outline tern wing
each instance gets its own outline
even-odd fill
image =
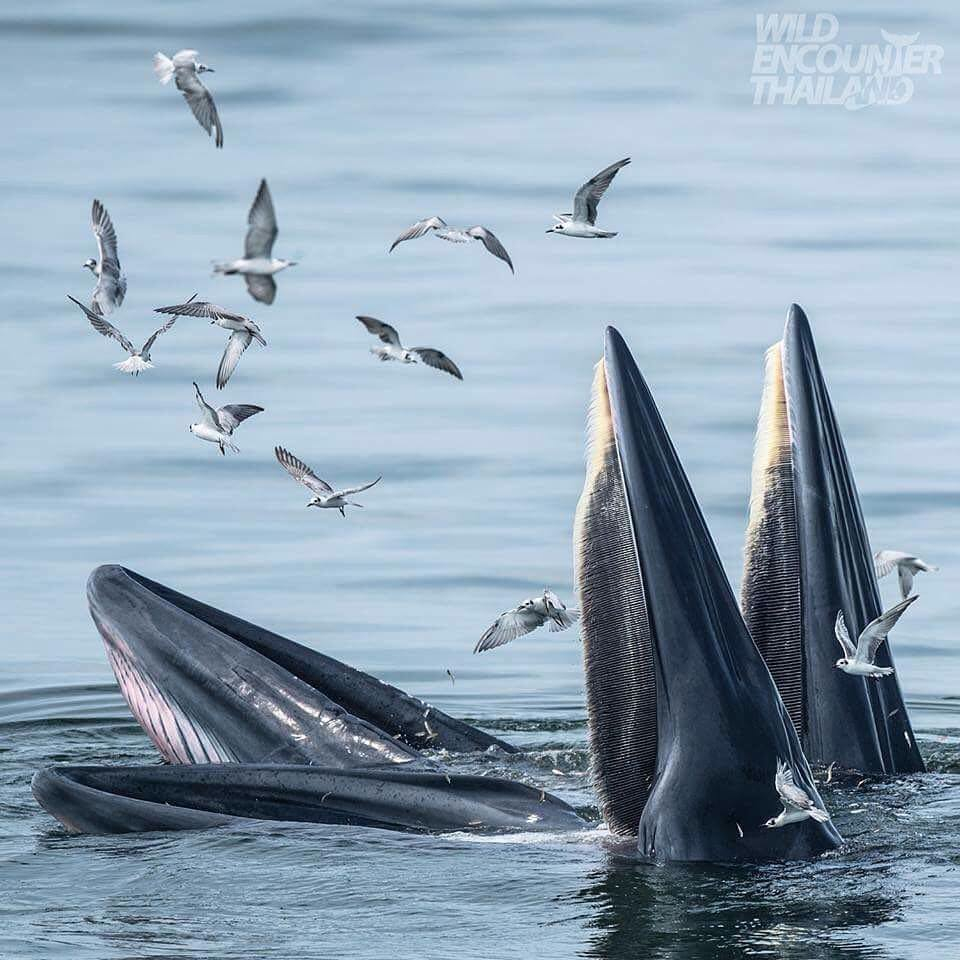
[[[383,476],[381,475],[371,482],[366,484],[336,491],[336,496],[344,497],[362,492],[368,489],[379,483]]]
[[[102,272],[105,265],[110,264],[119,278],[119,267],[118,246],[115,228],[106,209],[98,199],[93,199],[91,215],[93,232],[98,243],[98,264]]]
[[[838,612],[835,624],[835,635],[842,648],[845,657],[852,659],[856,658],[857,651],[849,635],[844,619],[843,610]]]
[[[877,618],[869,623],[859,636],[855,658],[873,664],[878,649],[905,611],[918,597],[910,596],[885,611]]]
[[[250,318],[228,311],[223,308],[211,303],[203,301],[197,301],[192,298],[183,304],[155,308],[155,312],[163,314],[170,314],[197,317],[215,320],[222,319],[230,320],[242,323],[248,323]]]
[[[562,607],[558,609],[554,608],[551,612],[552,614],[548,621],[548,630],[552,632],[559,632],[569,628],[580,618],[580,611],[576,609]]]
[[[232,331],[228,339],[217,371],[216,384],[220,390],[225,386],[236,367],[242,354],[250,344],[253,338],[251,333],[245,330]]]
[[[273,303],[276,295],[277,289],[276,283],[272,276],[260,274],[246,274],[245,279],[248,291],[253,298],[259,302],[269,305]]]
[[[467,233],[476,239],[480,239],[488,252],[505,262],[510,268],[512,273],[515,272],[512,262],[506,250],[494,234],[486,228],[481,226],[473,226],[468,229]]]
[[[623,167],[631,162],[629,157],[609,166],[582,185],[575,194],[574,203],[574,219],[578,221],[585,221],[590,224],[595,224],[598,204],[618,171]]]
[[[278,461],[293,478],[304,485],[314,493],[322,496],[332,494],[333,490],[331,486],[316,475],[313,470],[286,449],[278,446],[275,450],[275,455]]]
[[[900,551],[886,550],[875,552],[874,559],[874,564],[876,579],[880,579],[890,574],[893,570],[901,561],[915,559],[912,555]]]
[[[909,564],[901,564],[898,570],[898,579],[902,598],[906,598],[910,596],[912,591],[914,579],[914,571]]]
[[[95,330],[103,336],[117,340],[126,351],[132,356],[136,354],[136,350],[131,342],[112,324],[101,316],[92,311],[79,301],[68,295],[68,299],[75,303],[84,313]]]
[[[483,652],[503,645],[538,628],[543,622],[543,618],[533,610],[519,608],[515,608],[501,614],[497,619],[483,634],[474,649],[474,653]]]
[[[273,245],[278,233],[277,222],[270,192],[266,180],[262,179],[248,215],[248,229],[245,241],[245,258],[271,258]]]
[[[217,416],[217,411],[205,401],[197,383],[193,383],[195,389],[197,402],[202,414],[202,421],[207,425],[219,430],[220,426]]]
[[[177,320],[177,316],[171,316],[161,327],[154,331],[146,341],[141,349],[141,355],[148,355],[154,343],[159,336],[171,329]]]
[[[180,54],[174,57],[175,70],[174,74],[175,82],[199,124],[209,135],[215,130],[215,144],[219,149],[223,144],[223,131],[215,103],[211,94],[198,77],[191,58],[189,65],[176,65]],[[193,51],[186,52],[196,55]]]
[[[443,352],[432,348],[422,347],[415,347],[411,349],[426,365],[450,374],[460,380],[463,380],[462,373],[454,362]]]
[[[221,407],[215,412],[220,425],[225,432],[232,432],[240,423],[264,410],[261,406],[246,404],[232,404]]]
[[[390,247],[390,253],[400,243],[409,240],[421,237],[430,230],[438,229],[447,225],[441,218],[434,216],[415,223],[397,237]]]
[[[778,761],[777,770],[775,777],[775,786],[778,794],[785,806],[805,810],[813,809],[815,805],[807,793],[795,783],[793,771],[784,761]]]
[[[197,61],[199,57],[198,51],[193,49],[183,49],[174,54],[172,61],[176,66],[186,66],[191,65]]]
[[[355,318],[362,323],[370,334],[377,336],[382,342],[400,347],[401,343],[398,333],[395,328],[390,325],[375,318],[361,315]]]

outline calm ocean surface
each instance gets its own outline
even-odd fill
[[[919,78],[911,103],[862,109],[752,105],[756,5],[508,0],[467,2],[85,3],[48,1],[0,8],[2,141],[3,469],[0,479],[0,957],[128,958],[626,958],[956,958],[960,933],[960,608],[957,265],[960,13],[954,3],[833,5],[844,41],[880,42],[880,28],[944,46],[944,75]],[[85,578],[97,563],[116,562],[364,668],[522,745],[523,754],[451,760],[460,770],[493,770],[549,789],[596,817],[588,776],[579,645],[574,634],[538,634],[479,658],[470,649],[494,615],[547,584],[572,600],[571,525],[581,483],[585,403],[605,324],[618,326],[647,376],[734,581],[738,583],[763,350],[779,337],[792,299],[808,310],[856,474],[874,546],[913,550],[943,568],[918,580],[921,599],[894,635],[897,666],[930,775],[825,793],[847,845],[821,862],[737,869],[644,867],[599,830],[585,837],[413,837],[369,830],[265,824],[196,834],[70,838],[32,801],[29,776],[47,762],[152,762],[157,754],[123,705],[85,606]],[[136,380],[111,370],[120,348],[96,335],[65,296],[89,297],[90,200],[103,199],[115,221],[130,292],[114,322],[138,344],[156,327],[151,310],[194,293],[256,318],[270,347],[249,349],[220,400],[266,407],[236,433],[242,455],[226,458],[189,435],[195,378],[211,397],[224,332],[185,318],[154,347],[156,369]],[[263,175],[271,186],[280,228],[275,254],[302,261],[279,277],[275,305],[255,305],[239,278],[210,277],[210,260],[240,255],[248,206]],[[225,149],[214,150],[176,92],[155,83],[150,56],[190,46],[201,51],[225,129]],[[275,443],[287,446],[335,482],[385,478],[348,519],[314,510],[272,459]],[[625,155],[633,157],[600,206],[600,223],[621,236],[592,244],[543,234],[583,179]],[[394,323],[407,343],[440,347],[462,366],[464,383],[422,367],[375,363],[358,312]],[[386,253],[391,240],[414,220],[432,215],[493,229],[514,258],[516,277],[481,249],[422,240]]]

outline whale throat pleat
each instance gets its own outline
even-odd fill
[[[766,356],[764,385],[758,422],[752,472],[750,511],[744,555],[744,571],[741,589],[741,609],[748,628],[773,678],[798,735],[804,735],[806,726],[805,682],[802,643],[800,560],[796,506],[794,492],[794,468],[782,362],[782,343],[769,348]]]
[[[127,655],[117,646],[107,644],[107,654],[122,693],[132,713],[165,759],[171,763],[227,763],[236,761],[236,756],[219,742],[217,738],[186,713],[175,699],[161,690],[138,664],[135,658]]]
[[[574,557],[582,615],[581,624],[593,777],[604,817],[611,831],[622,836],[637,836],[640,817],[650,792],[657,762],[657,700],[650,624],[611,417],[603,361],[597,365],[589,416],[586,479],[575,516]]]

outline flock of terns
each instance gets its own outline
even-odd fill
[[[96,332],[117,342],[128,356],[113,367],[134,376],[153,368],[151,353],[159,337],[170,331],[180,317],[200,318],[229,332],[215,376],[216,389],[225,388],[245,351],[255,341],[264,348],[268,345],[258,324],[251,318],[193,296],[184,302],[154,309],[165,320],[139,348],[106,317],[123,305],[128,284],[121,267],[116,229],[103,202],[93,200],[91,223],[99,254],[83,264],[97,280],[88,305],[73,296],[67,297],[81,310]],[[274,256],[273,249],[278,233],[277,217],[267,181],[262,179],[248,213],[243,256],[213,263],[214,275],[243,275],[249,295],[260,304],[272,305],[277,295],[276,275],[297,262]],[[197,51],[184,49],[171,56],[155,53],[153,71],[163,86],[173,81],[200,125],[219,149],[223,146],[223,128],[213,96],[199,77],[214,70],[199,60]],[[474,653],[493,649],[545,625],[553,632],[568,629],[579,617],[579,611],[568,608],[549,587],[539,596],[528,599],[501,614],[479,639]],[[611,238],[617,233],[596,227],[598,204],[619,170],[631,162],[628,157],[609,166],[583,184],[575,194],[572,213],[554,215],[555,225],[545,232],[580,238]],[[380,361],[425,365],[463,381],[461,369],[446,353],[433,347],[405,347],[395,327],[373,317],[359,314],[356,318],[379,343],[370,350]],[[193,436],[216,445],[221,453],[240,452],[232,437],[242,423],[265,409],[250,403],[210,405],[196,382],[192,383],[201,418],[188,427]],[[353,498],[377,485],[383,477],[355,486],[334,487],[288,449],[277,445],[274,451],[277,462],[312,494],[306,506],[337,510],[345,517],[347,507],[363,507]],[[479,240],[487,251],[515,271],[509,253],[494,233],[484,225],[453,226],[436,216],[417,221],[392,241],[390,253],[401,243],[431,234],[454,244]]]
[[[254,320],[193,296],[184,303],[156,308],[155,312],[168,317],[139,348],[105,317],[123,304],[128,284],[120,266],[116,230],[103,203],[93,200],[92,225],[99,256],[82,264],[97,278],[89,306],[70,296],[99,334],[117,341],[129,357],[113,365],[122,372],[136,375],[152,367],[151,351],[158,337],[170,330],[180,316],[202,318],[230,332],[216,373],[216,388],[225,387],[244,352],[255,339],[263,348],[268,344]],[[915,574],[938,569],[917,556],[885,549],[874,556],[876,574],[879,579],[897,570],[902,600],[866,626],[854,645],[840,611],[834,632],[844,654],[835,665],[848,674],[877,678],[893,673],[893,668],[877,666],[874,658],[892,628],[917,597],[911,593]],[[214,274],[243,275],[250,296],[261,304],[273,304],[277,291],[275,275],[297,262],[272,256],[278,231],[276,215],[267,182],[263,178],[250,209],[243,257],[214,263]],[[479,639],[473,653],[494,649],[545,625],[553,632],[568,629],[579,619],[579,611],[569,608],[547,587],[541,596],[529,598],[501,614]],[[199,77],[214,70],[198,60],[197,51],[185,49],[170,58],[159,52],[154,55],[154,71],[161,84],[175,83],[198,122],[220,149],[223,144],[223,129],[213,97]],[[545,232],[576,238],[612,238],[618,234],[596,227],[598,204],[619,170],[631,162],[628,157],[610,165],[583,184],[575,194],[572,213],[554,215],[555,224]],[[277,445],[274,452],[280,465],[312,494],[307,506],[338,510],[343,517],[347,506],[362,507],[353,497],[377,485],[383,477],[357,486],[335,488],[286,448]],[[404,347],[394,326],[361,314],[356,319],[383,344],[370,349],[379,360],[411,364],[419,362],[463,380],[459,367],[443,351],[428,347]],[[202,418],[188,428],[195,437],[217,444],[222,455],[228,449],[239,452],[231,437],[238,426],[264,409],[254,404],[229,404],[216,408],[207,403],[197,383],[193,383]],[[454,227],[435,215],[418,221],[399,235],[389,249],[432,232],[437,237],[457,244],[477,240],[514,273],[513,262],[500,240],[485,226]],[[807,793],[795,784],[791,768],[780,762],[775,777],[775,787],[784,809],[764,824],[772,829],[805,819],[828,820],[830,814],[815,805]]]

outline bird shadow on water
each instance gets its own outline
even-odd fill
[[[863,942],[856,931],[896,920],[902,903],[888,877],[876,877],[867,885],[885,887],[866,895],[855,867],[827,858],[813,863],[722,867],[713,865],[655,866],[622,856],[611,856],[606,866],[589,873],[582,889],[564,899],[590,909],[585,921],[587,939],[580,956],[602,958],[644,957],[677,960],[729,960],[755,955],[793,960],[848,958],[878,960],[891,956],[883,947]]]

